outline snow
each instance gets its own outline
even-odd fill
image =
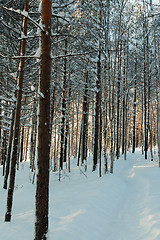
[[[41,46],[39,46],[39,47],[34,55],[34,57],[39,58],[40,58],[41,54]]]
[[[159,205],[160,193],[160,169],[158,168],[157,153],[154,157],[154,161],[147,160],[141,155],[141,151],[136,149],[136,154],[129,153],[126,162],[122,157],[118,160],[114,160],[114,174],[109,173],[100,178],[98,176],[98,170],[94,172],[91,171],[92,162],[92,158],[88,158],[88,171],[83,173],[84,169],[76,167],[76,159],[71,159],[71,173],[68,173],[67,170],[63,171],[60,183],[58,180],[58,173],[51,172],[50,177],[50,199],[49,222],[49,227],[48,240],[98,240],[102,240],[106,239],[111,240],[160,240],[160,209]],[[35,185],[31,184],[33,175],[30,171],[28,162],[24,162],[20,164],[20,169],[17,173],[14,195],[12,222],[8,223],[4,222],[4,217],[6,209],[6,190],[0,188],[0,225],[1,239],[10,240],[17,240],[21,239],[26,240],[34,238],[34,225],[35,217],[34,213],[35,191]],[[1,178],[1,185],[3,185],[2,176]],[[0,170],[2,173],[2,166]]]
[[[28,12],[24,10],[20,12],[22,13],[21,14],[26,17],[28,17]]]
[[[16,9],[4,7],[5,10],[6,8],[6,10],[20,14],[25,17],[26,17],[35,25],[43,31],[44,29],[42,24],[41,23],[39,24],[30,17],[27,11],[23,10],[22,12],[20,9]]]
[[[41,14],[42,6],[42,2],[40,1],[38,10]]]
[[[43,93],[39,91],[38,92],[38,93],[41,98],[45,98]]]
[[[31,91],[35,91],[35,88],[32,84],[31,87]]]

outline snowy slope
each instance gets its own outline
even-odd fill
[[[157,155],[154,161],[145,160],[138,149],[135,154],[129,153],[126,161],[122,158],[114,163],[114,175],[108,174],[99,179],[96,172],[92,173],[90,166],[85,176],[76,166],[76,162],[73,158],[72,163],[71,173],[64,172],[60,183],[58,180],[58,174],[51,173],[50,178],[50,205],[49,228],[48,240],[53,240],[137,240],[160,240],[160,169],[158,168]],[[0,239],[7,240],[34,240],[34,203],[35,185],[31,185],[32,176],[29,170],[28,163],[22,163],[16,177],[16,186],[14,194],[13,214],[11,223],[4,223],[4,216],[6,209],[6,190],[0,188]],[[1,186],[2,184],[2,176],[1,178]],[[88,161],[91,163],[91,159]]]

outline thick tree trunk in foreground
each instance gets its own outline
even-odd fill
[[[50,145],[50,86],[51,61],[50,53],[51,43],[50,37],[51,35],[51,0],[41,0],[41,18],[44,29],[41,33],[41,48],[40,71],[40,89],[41,96],[39,100],[39,114],[38,137],[38,172],[37,176],[36,199],[36,213],[35,234],[35,240],[47,240],[48,224],[48,216],[49,194],[49,167]]]

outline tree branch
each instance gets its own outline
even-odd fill
[[[9,8],[2,6],[5,10],[13,12],[18,14],[22,16],[27,18],[29,20],[36,26],[39,28],[40,28],[41,31],[44,31],[43,26],[39,24],[30,17],[27,11],[22,10],[24,11],[19,10],[21,9],[16,10],[12,8]]]

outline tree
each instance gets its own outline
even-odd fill
[[[41,22],[43,26],[43,30],[41,30],[40,47],[41,47],[40,66],[39,93],[40,91],[39,104],[39,111],[38,134],[38,157],[37,161],[38,167],[37,179],[36,192],[36,212],[35,233],[35,240],[47,240],[48,222],[48,215],[49,193],[49,170],[50,148],[50,133],[51,135],[50,128],[50,86],[51,64],[51,58],[50,54],[51,50],[51,0],[41,0]]]
[[[135,73],[134,88],[134,96],[133,111],[133,134],[132,138],[133,136],[132,143],[132,153],[136,152],[135,151],[135,147],[136,143],[135,145],[136,130],[136,93],[137,77],[137,57],[135,60]]]
[[[20,58],[18,73],[18,88],[16,96],[17,96],[16,107],[15,119],[14,123],[14,127],[13,146],[13,151],[11,159],[11,165],[10,176],[8,192],[7,199],[7,210],[5,216],[5,221],[11,221],[11,214],[13,198],[13,194],[15,181],[16,167],[16,163],[18,162],[17,158],[18,146],[19,135],[20,123],[20,118],[21,106],[22,94],[23,82],[24,70],[25,58],[23,57]],[[20,49],[21,49],[20,53],[22,57],[23,56],[25,55],[26,47],[26,39],[24,38],[21,43]],[[27,34],[27,18],[25,17],[23,17],[23,24],[22,26],[24,35],[26,36]],[[25,0],[25,2],[24,11],[28,12],[29,6],[29,0]]]

